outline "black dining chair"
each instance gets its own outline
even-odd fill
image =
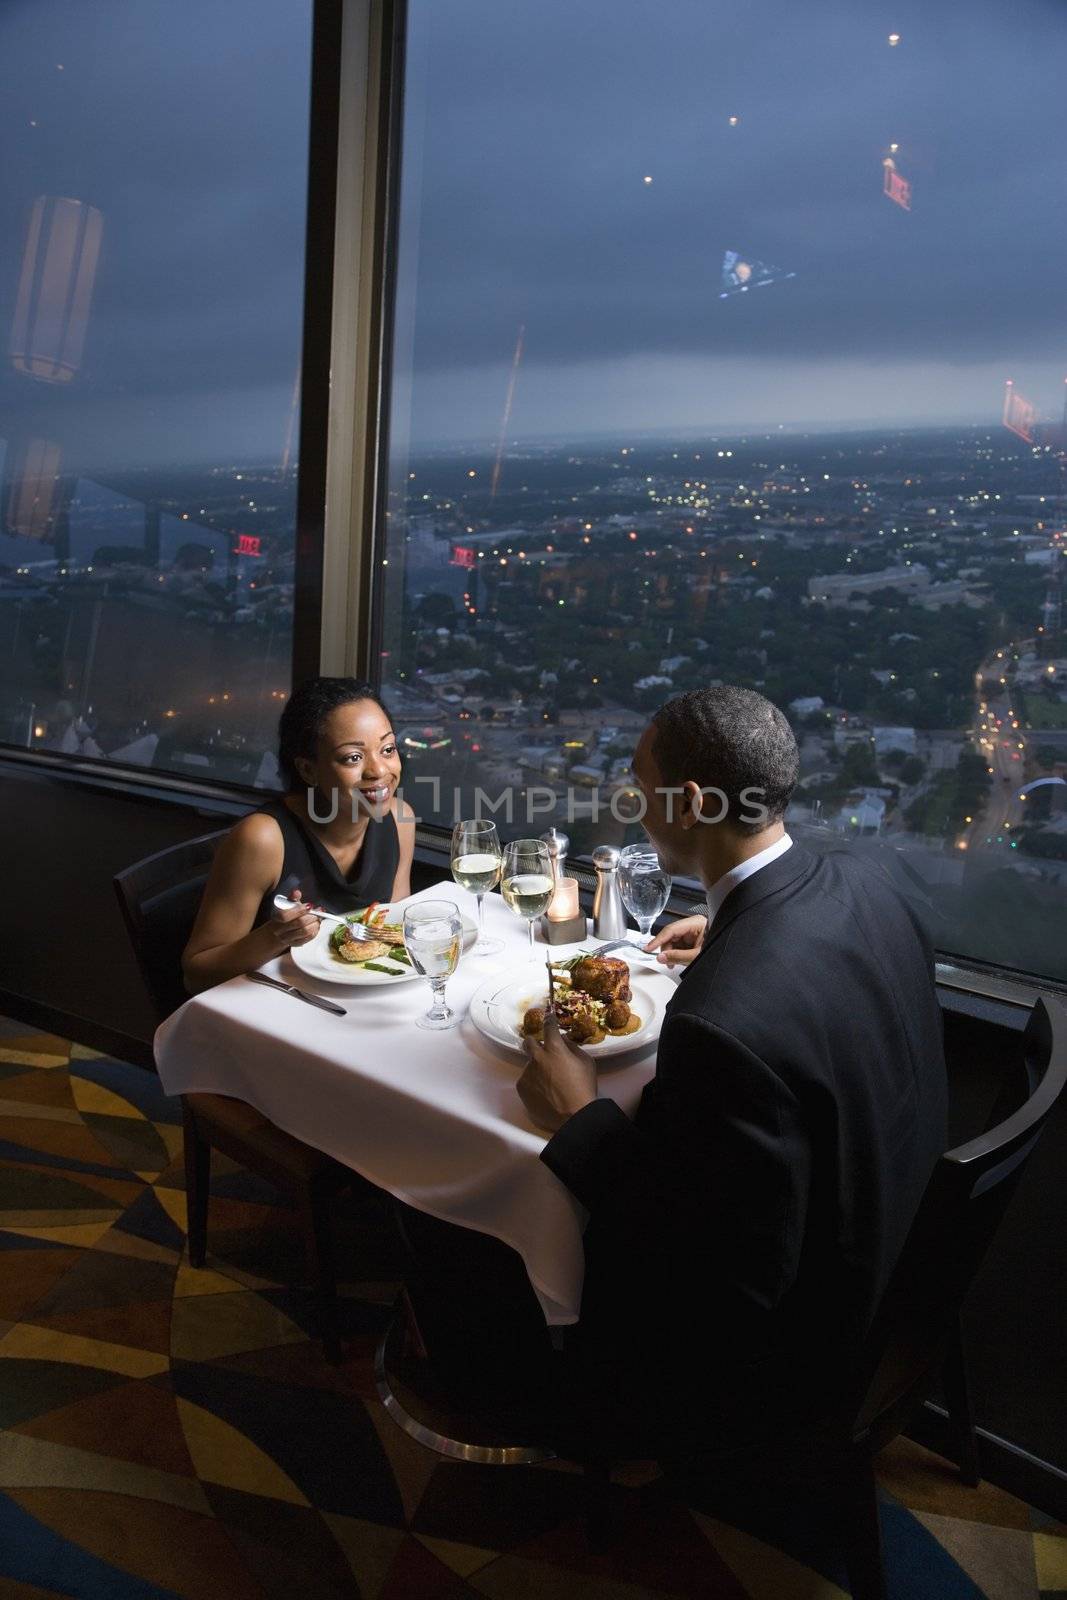
[[[336,1195],[346,1188],[378,1193],[353,1171],[277,1127],[250,1104],[212,1092],[182,1095],[189,1258],[195,1268],[205,1264],[212,1149],[216,1150],[274,1185],[294,1201],[300,1221],[307,1273],[315,1288],[317,1316],[325,1354],[333,1362],[342,1356],[334,1260],[332,1208]],[[182,979],[181,957],[194,921],[221,831],[172,846],[122,870],[113,881],[133,948],[157,1021],[161,1022],[189,998]]]
[[[962,1304],[986,1255],[1031,1154],[1067,1082],[1067,1008],[1052,998],[1035,1003],[1016,1058],[1010,1062],[987,1131],[942,1155],[936,1165],[835,1414],[786,1443],[816,1464],[840,1524],[853,1600],[887,1600],[875,1471],[875,1457],[903,1430],[937,1378],[941,1379],[957,1466],[964,1483],[979,1482],[978,1450],[968,1390],[960,1317]],[[689,1473],[689,1490],[700,1480],[699,1463]]]

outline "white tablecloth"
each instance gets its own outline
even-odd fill
[[[528,959],[526,929],[494,893],[485,900],[486,930],[506,941],[503,954],[493,957],[464,956],[447,988],[448,1004],[463,1018],[458,1026],[438,1033],[416,1028],[413,1020],[429,1008],[429,986],[424,980],[387,987],[354,987],[313,982],[285,955],[261,969],[345,1005],[347,1016],[334,1016],[241,977],[193,998],[159,1028],[154,1042],[160,1078],[167,1093],[215,1092],[250,1102],[275,1124],[359,1172],[375,1184],[430,1215],[499,1237],[519,1252],[550,1325],[577,1321],[584,1272],[582,1207],[538,1158],[546,1140],[530,1121],[515,1089],[523,1057],[483,1037],[467,1015],[470,998],[487,977],[507,972]],[[602,1065],[599,1092],[632,1113],[654,1068],[654,1043]],[[449,881],[413,898],[450,898],[473,916],[475,900]],[[675,981],[663,968],[642,961],[639,969],[669,997]],[[556,947],[561,956],[580,947]],[[538,940],[538,960],[548,948]]]

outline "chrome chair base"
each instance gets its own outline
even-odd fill
[[[555,1452],[545,1447],[531,1445],[501,1444],[489,1442],[470,1442],[457,1438],[416,1417],[400,1399],[388,1366],[390,1342],[403,1326],[403,1310],[398,1306],[376,1350],[374,1374],[379,1399],[391,1419],[410,1437],[423,1446],[448,1459],[500,1467],[542,1464],[555,1458]]]

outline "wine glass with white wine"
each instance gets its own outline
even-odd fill
[[[478,938],[470,953],[477,956],[486,956],[500,953],[504,947],[503,939],[487,937],[484,931],[483,901],[485,895],[494,888],[500,876],[502,862],[501,845],[495,822],[487,820],[458,821],[453,828],[451,848],[451,867],[453,876],[458,885],[475,894],[477,901]]]
[[[510,910],[527,921],[529,929],[529,944],[531,951],[535,948],[533,921],[546,911],[554,890],[551,858],[546,843],[536,839],[521,839],[507,843],[505,848],[501,877],[501,891],[506,904]]]
[[[445,1002],[445,985],[458,963],[462,934],[462,920],[457,905],[450,901],[417,901],[405,909],[403,917],[403,937],[405,946],[415,969],[430,981],[433,998],[429,1012],[416,1019],[416,1026],[438,1030],[452,1027],[458,1019]]]

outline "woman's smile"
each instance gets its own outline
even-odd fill
[[[391,796],[393,788],[393,780],[383,780],[370,784],[362,784],[358,785],[361,796],[370,804],[382,804]]]

